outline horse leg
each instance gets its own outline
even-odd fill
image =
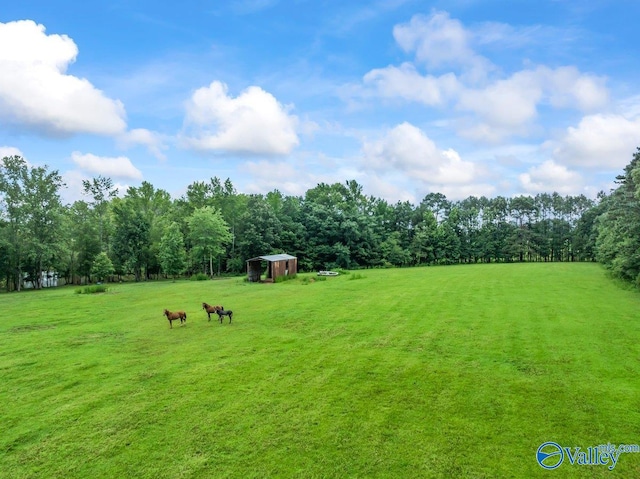
[[[232,318],[232,313],[230,313],[229,316],[229,324],[231,324]]]
[[[208,319],[209,323],[211,320],[210,314],[212,314],[208,311],[207,310],[208,315]]]
[[[173,320],[169,319],[170,327],[172,330],[172,321]]]

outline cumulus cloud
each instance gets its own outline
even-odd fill
[[[606,85],[607,78],[582,72],[574,66],[552,68],[542,65],[526,68],[506,75],[498,70],[488,59],[476,53],[472,44],[509,43],[509,35],[516,35],[515,29],[499,24],[494,24],[472,31],[445,12],[434,12],[430,16],[416,15],[407,23],[396,25],[393,32],[396,42],[404,51],[415,54],[414,61],[371,70],[363,76],[361,89],[352,89],[353,95],[365,98],[377,97],[415,102],[457,113],[458,118],[449,124],[456,125],[461,136],[488,143],[496,143],[514,135],[526,137],[538,131],[537,120],[541,106],[557,109],[574,109],[588,114],[609,105],[609,92]],[[521,33],[517,42],[522,43],[532,33]],[[435,69],[441,70],[437,76],[432,73]],[[419,67],[425,67],[428,72],[421,72]]]
[[[67,67],[75,61],[79,51],[72,39],[65,35],[46,35],[44,26],[29,20],[0,23],[0,118],[0,122],[50,135],[69,135],[77,133],[90,133],[108,135],[118,134],[126,130],[125,111],[121,101],[111,99],[85,79],[66,74]]]
[[[542,97],[542,88],[536,78],[527,72],[518,72],[508,79],[497,81],[483,89],[474,90],[469,88],[461,94],[458,105],[458,109],[474,111],[490,125],[501,127],[514,127],[530,121],[536,114],[536,105]]]
[[[83,181],[91,181],[95,175],[86,173],[80,170],[70,170],[62,173],[62,176],[66,186],[60,193],[63,201],[68,204],[81,200],[83,201],[87,201],[87,196],[84,192],[84,186]],[[127,190],[131,185],[120,181],[114,181],[113,186],[118,191],[117,196],[122,197],[125,195]]]
[[[305,192],[320,183],[341,183],[348,179],[355,179],[360,182],[366,181],[367,177],[362,170],[352,166],[350,162],[343,159],[326,158],[323,154],[316,157],[311,157],[304,161],[290,158],[282,161],[252,160],[242,163],[241,168],[243,175],[250,178],[245,186],[244,190],[250,193],[262,193],[276,189],[286,194],[303,196]]]
[[[7,146],[0,146],[0,158],[16,156],[19,156],[24,157],[24,156],[21,150],[15,147]]]
[[[249,193],[260,193],[277,189],[285,194],[296,195],[304,195],[305,191],[313,186],[309,176],[309,172],[301,171],[288,162],[284,161],[276,162],[262,161],[249,161],[244,163],[242,168],[243,172],[252,178],[246,188]]]
[[[490,141],[499,141],[506,137],[514,134],[525,135],[533,121],[537,118],[539,105],[545,102],[557,108],[572,108],[584,111],[589,111],[605,106],[609,100],[604,78],[580,73],[575,67],[563,67],[555,69],[541,66],[535,69],[518,71],[505,80],[498,80],[481,89],[465,89],[460,96],[457,107],[460,111],[473,111],[481,122],[465,133],[469,136]]]
[[[417,60],[431,67],[437,67],[451,65],[466,65],[477,60],[477,56],[469,45],[469,35],[459,20],[451,19],[447,12],[435,12],[428,16],[422,15],[414,15],[408,23],[396,25],[393,30],[393,36],[400,47],[407,52],[414,52]]]
[[[583,179],[580,174],[554,162],[553,160],[548,160],[537,166],[530,168],[528,172],[519,175],[520,184],[526,192],[534,194],[545,192],[554,191],[564,195],[578,194],[582,192],[583,188]]]
[[[542,67],[537,68],[534,73],[538,78],[552,106],[562,108],[574,108],[584,112],[590,112],[605,107],[609,102],[609,92],[606,86],[606,78],[594,75],[582,73],[574,66],[567,66],[554,69]]]
[[[461,198],[463,192],[470,191],[487,190],[484,186],[479,188],[478,181],[482,175],[474,163],[462,159],[454,149],[441,150],[422,130],[406,122],[391,129],[380,139],[370,142],[363,142],[363,167],[374,171],[379,174],[392,175],[400,175],[411,182],[417,181],[429,190],[448,191],[452,198]]]
[[[161,160],[166,160],[166,155],[162,152],[168,148],[164,142],[162,136],[155,132],[145,129],[140,128],[130,130],[120,135],[118,139],[119,144],[126,148],[127,147],[137,145],[141,145],[146,146],[149,151],[157,158]]]
[[[227,85],[214,80],[209,86],[197,89],[187,103],[187,132],[183,139],[187,146],[195,149],[207,151],[220,151],[246,154],[287,155],[300,143],[296,131],[298,120],[296,116],[290,114],[288,108],[279,103],[273,95],[256,86],[251,86],[234,98],[228,95]]]
[[[614,170],[619,170],[629,163],[640,141],[640,118],[630,119],[621,115],[611,114],[596,114],[583,117],[577,127],[568,127],[560,141],[550,142],[544,145],[552,149],[554,158],[560,163],[569,165],[593,168],[606,168]]]
[[[400,67],[390,66],[380,69],[375,69],[367,73],[363,78],[365,85],[371,85],[379,96],[389,98],[401,98],[406,100],[419,102],[429,106],[443,105],[459,90],[459,83],[455,74],[451,73],[437,77],[432,75],[421,75],[412,63],[403,63]]]
[[[405,122],[389,130],[383,138],[373,142],[365,142],[363,149],[367,165],[376,170],[402,170],[411,176],[430,183],[467,183],[473,179],[474,173],[474,165],[468,162],[464,162],[454,150],[443,151],[438,149],[433,141],[421,130],[413,125]]]
[[[71,158],[76,165],[83,171],[88,173],[124,179],[130,179],[141,180],[143,177],[141,171],[134,166],[129,158],[125,157],[102,157],[91,154],[83,154],[77,151],[72,153]]]

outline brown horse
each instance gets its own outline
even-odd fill
[[[217,311],[224,310],[224,306],[215,305],[217,306],[212,306],[204,302],[202,304],[203,311],[204,309],[207,313],[209,322],[211,319],[210,313],[216,313]]]
[[[165,309],[163,314],[166,316],[169,321],[171,329],[172,327],[172,322],[173,320],[177,320],[179,319],[181,324],[186,323],[187,317],[186,312],[182,311],[180,311],[172,312],[166,309]]]

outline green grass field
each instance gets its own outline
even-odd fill
[[[536,461],[537,447],[549,440],[568,447],[640,443],[640,294],[609,279],[596,264],[512,264],[358,271],[361,277],[351,281],[351,274],[303,285],[300,279],[277,284],[248,284],[239,279],[113,285],[106,294],[74,294],[74,287],[0,295],[0,478],[245,478],[288,477],[431,478],[640,477],[640,454],[622,454],[613,472],[602,466],[571,466],[566,459],[556,471],[546,471]],[[233,324],[209,322],[200,305],[204,301],[234,310]],[[170,325],[162,314],[163,308],[187,310],[187,326]]]

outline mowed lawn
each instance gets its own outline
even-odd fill
[[[361,271],[312,283],[248,284],[241,279],[116,284],[106,294],[78,295],[72,287],[0,295],[0,476],[8,478],[236,478],[294,477],[425,478],[640,477],[640,454],[623,454],[612,472],[604,466],[571,466],[567,460],[555,471],[546,471],[536,463],[536,449],[546,441],[585,448],[602,444],[640,444],[640,293],[612,281],[597,264],[502,264]],[[233,323],[208,322],[202,301],[234,310]],[[164,308],[187,310],[187,326],[170,325],[162,314]]]

